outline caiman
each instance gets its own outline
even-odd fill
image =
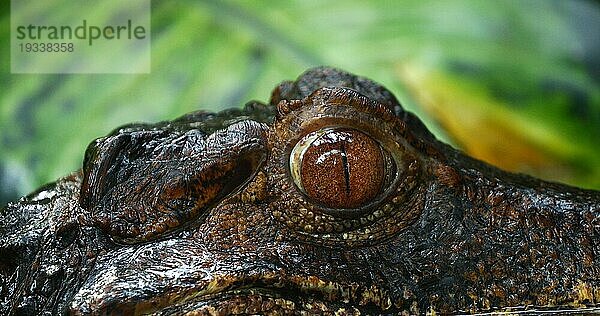
[[[526,175],[509,173],[477,160],[437,140],[415,115],[405,110],[391,92],[371,80],[325,66],[306,71],[295,81],[285,81],[274,89],[269,104],[250,102],[243,108],[213,113],[198,111],[165,123],[125,125],[92,142],[86,150],[82,169],[6,206],[0,217],[0,313],[4,315],[208,315],[250,314],[273,315],[367,315],[492,313],[496,312],[584,314],[600,313],[600,192],[540,180]]]

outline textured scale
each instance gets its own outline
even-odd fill
[[[80,203],[92,222],[115,238],[127,242],[143,241],[176,229],[199,217],[207,207],[236,190],[254,173],[266,154],[262,133],[264,128],[261,124],[251,121],[234,124],[209,136],[199,130],[191,128],[187,130],[180,126],[174,129],[167,125],[159,130],[150,127],[123,128],[104,138],[97,140],[89,146],[84,163],[84,175]]]
[[[0,214],[0,315],[68,314],[75,315],[202,315],[253,314],[276,315],[383,315],[435,313],[448,314],[503,312],[582,314],[600,313],[600,193],[506,172],[467,156],[436,139],[415,115],[404,110],[392,93],[371,80],[331,68],[319,67],[274,88],[269,105],[253,101],[241,109],[232,109],[217,113],[194,112],[169,122],[127,125],[89,144],[82,169],[8,205]],[[319,135],[330,135],[329,140],[315,142]]]

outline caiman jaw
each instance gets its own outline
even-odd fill
[[[223,257],[219,262],[222,253],[214,252],[193,242],[184,240],[170,240],[154,246],[154,252],[147,252],[148,248],[143,246],[135,251],[123,251],[117,254],[117,258],[99,258],[98,267],[104,267],[110,262],[111,267],[96,270],[72,300],[70,313],[74,315],[95,314],[153,314],[157,315],[208,314],[215,312],[219,315],[230,312],[276,314],[281,312],[304,311],[312,314],[324,312],[343,311],[351,315],[366,310],[382,312],[392,307],[392,301],[386,292],[374,285],[367,287],[358,283],[343,284],[322,279],[317,276],[290,274],[278,259],[276,252],[281,252],[287,246],[279,244],[277,249],[265,248],[247,258],[239,257],[235,263]],[[170,260],[169,258],[155,259],[151,265],[135,263],[139,260],[145,261],[152,256],[160,256],[159,250],[176,249],[188,255],[187,264]]]

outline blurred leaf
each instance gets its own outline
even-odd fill
[[[415,66],[407,63],[400,70],[400,75],[422,105],[443,127],[456,143],[468,153],[483,160],[511,171],[533,174],[543,178],[558,181],[576,183],[583,186],[596,187],[600,186],[600,157],[597,152],[600,145],[600,108],[584,104],[586,111],[596,111],[581,117],[570,106],[578,106],[569,94],[572,90],[560,90],[554,86],[550,94],[557,94],[556,99],[549,96],[541,98],[533,91],[526,92],[517,103],[509,104],[493,95],[494,90],[487,89],[485,80],[478,81],[445,72]],[[592,101],[587,98],[599,98],[597,91],[595,95],[585,97],[587,103]],[[517,92],[523,87],[514,87],[511,91]],[[519,78],[512,77],[513,82],[519,82]]]

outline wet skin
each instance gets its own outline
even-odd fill
[[[370,80],[330,68],[318,68],[307,71],[294,82],[284,82],[274,90],[269,106],[252,101],[242,110],[233,109],[217,113],[195,112],[170,122],[127,125],[91,143],[86,152],[83,169],[5,207],[0,216],[0,314],[136,314],[177,315],[232,314],[333,314],[464,313],[506,310],[574,310],[599,313],[600,289],[600,193],[508,173],[471,158],[435,139],[415,115],[405,111],[389,91]]]

